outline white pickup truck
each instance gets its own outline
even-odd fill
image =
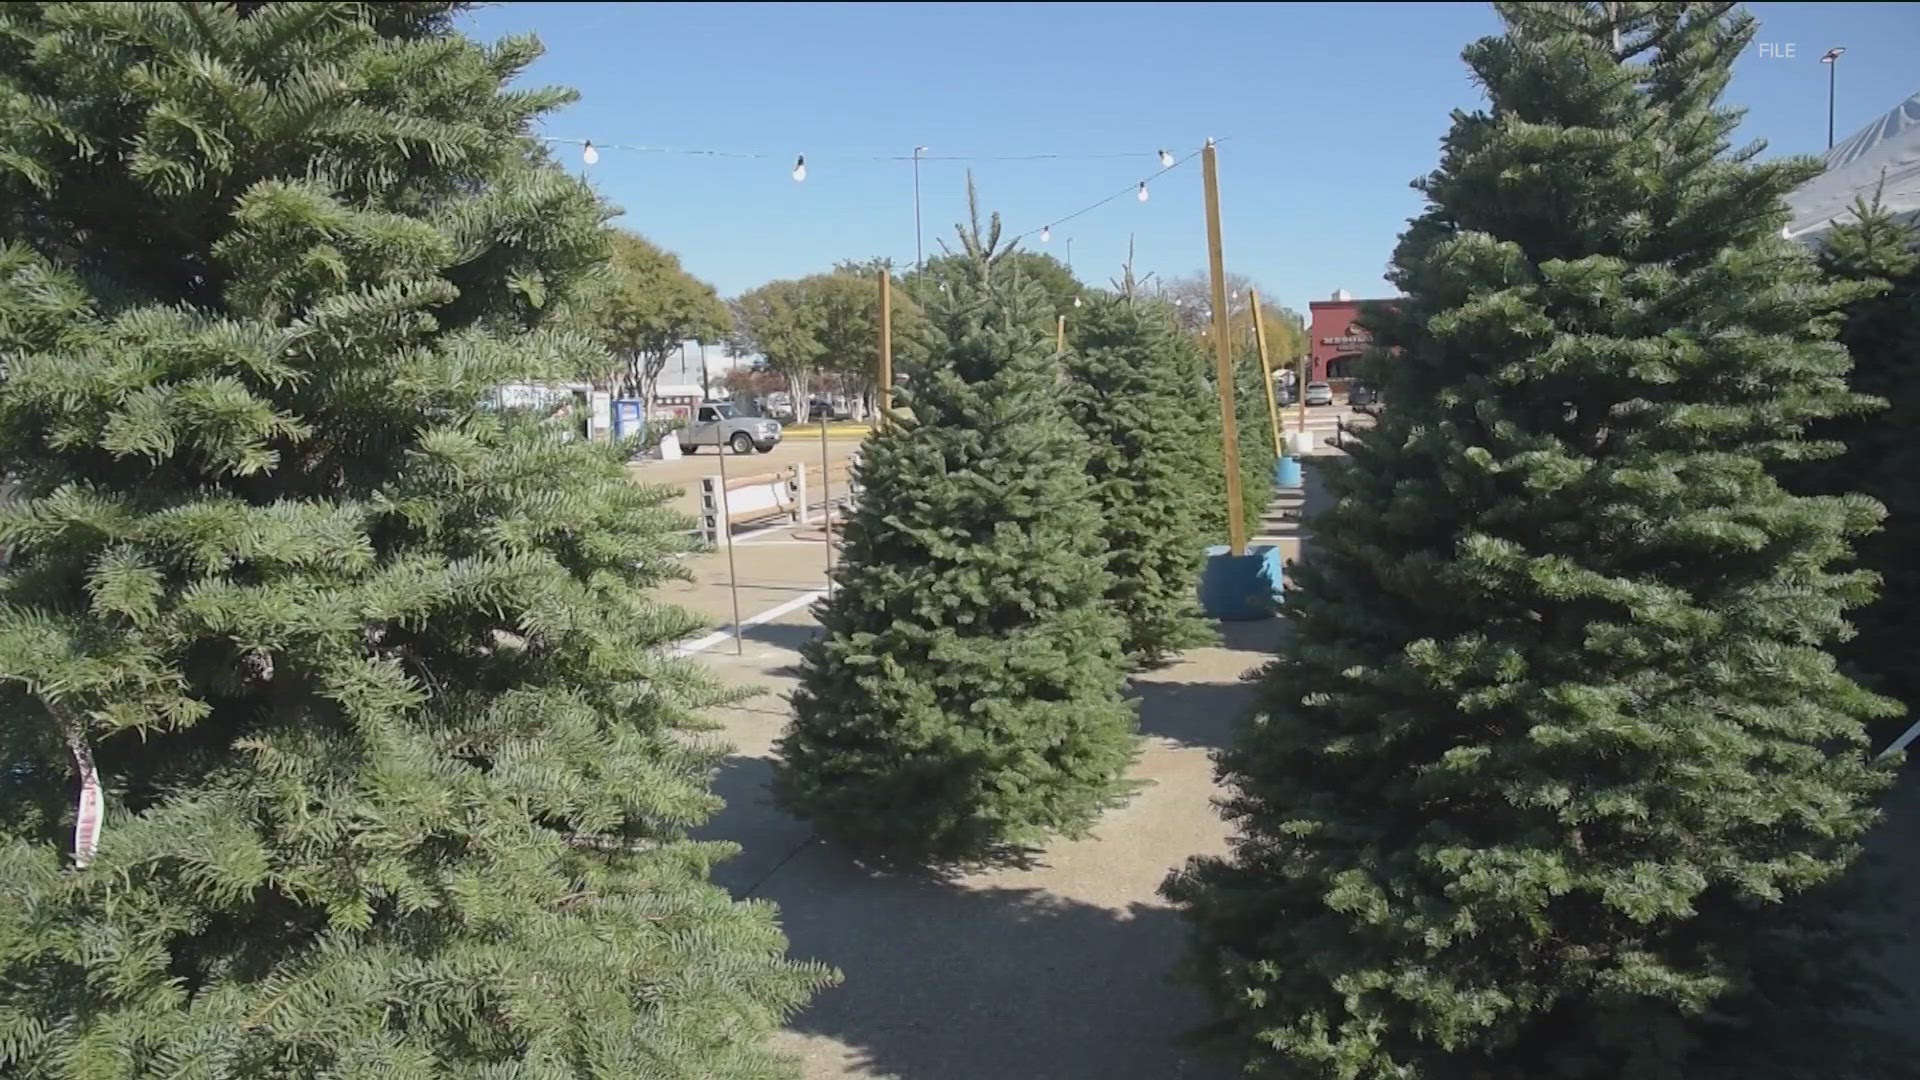
[[[738,455],[757,450],[762,453],[770,452],[782,438],[782,428],[778,422],[767,418],[742,416],[728,402],[703,402],[697,408],[694,416],[685,427],[678,432],[678,441],[685,452],[691,453],[704,446],[727,447]]]

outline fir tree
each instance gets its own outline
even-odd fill
[[[1135,719],[1121,693],[1124,682],[1119,620],[1104,608],[1110,582],[1085,438],[1073,427],[1061,399],[1062,368],[1045,293],[1007,265],[996,216],[984,237],[976,220],[960,237],[970,270],[930,304],[926,358],[902,367],[901,418],[867,440],[858,467],[861,496],[848,521],[835,593],[817,609],[825,634],[805,648],[794,719],[781,741],[775,798],[832,838],[900,853],[953,859],[986,855],[1054,833],[1077,834],[1124,794],[1123,775],[1135,752]]]
[[[1068,411],[1092,444],[1088,471],[1094,482],[1112,580],[1107,599],[1125,622],[1123,644],[1130,659],[1146,664],[1215,639],[1198,608],[1197,587],[1206,547],[1211,541],[1207,485],[1196,480],[1218,473],[1218,436],[1197,408],[1199,352],[1162,306],[1127,296],[1092,294],[1074,326],[1068,360]]]
[[[1824,240],[1819,260],[1832,276],[1874,291],[1849,305],[1839,338],[1853,356],[1852,388],[1886,403],[1884,408],[1816,425],[1815,434],[1844,444],[1844,454],[1800,468],[1794,486],[1811,494],[1865,493],[1888,509],[1882,530],[1856,543],[1857,564],[1882,578],[1879,598],[1849,616],[1857,634],[1840,651],[1870,687],[1904,702],[1910,713],[1920,713],[1920,638],[1912,632],[1913,612],[1920,607],[1920,503],[1920,233],[1875,205],[1861,205],[1854,220],[1834,227]],[[1899,733],[1907,719],[1881,727],[1882,743]]]
[[[1273,502],[1276,459],[1257,356],[1251,344],[1234,350],[1232,366],[1242,516],[1250,539],[1259,534],[1266,511]],[[1198,350],[1203,353],[1194,374],[1199,386],[1190,398],[1194,412],[1206,429],[1208,469],[1203,475],[1206,492],[1203,512],[1211,543],[1225,544],[1228,532],[1227,487],[1223,463],[1224,452],[1216,363],[1209,341]]]
[[[1502,4],[1507,31],[1466,50],[1492,109],[1456,115],[1439,170],[1420,184],[1431,206],[1402,239],[1391,276],[1408,297],[1379,337],[1392,407],[1331,477],[1338,505],[1316,519],[1315,557],[1300,568],[1286,613],[1294,628],[1264,675],[1259,706],[1219,762],[1238,836],[1230,859],[1196,859],[1166,887],[1194,924],[1194,967],[1257,1075],[1375,1080],[1598,1078],[1740,1080],[1881,1075],[1877,1044],[1845,1019],[1868,986],[1821,890],[1852,862],[1884,775],[1866,762],[1862,722],[1888,706],[1840,675],[1827,651],[1870,583],[1831,566],[1877,516],[1867,499],[1793,497],[1778,487],[1767,466],[1819,448],[1801,437],[1806,422],[1850,407],[1845,351],[1830,340],[1836,302],[1805,255],[1780,239],[1784,194],[1818,167],[1802,158],[1764,165],[1726,147],[1738,115],[1716,101],[1754,25],[1727,5]]]
[[[531,414],[484,409],[495,385],[578,370],[592,358],[586,338],[542,328],[605,254],[604,207],[544,158],[530,126],[570,95],[505,87],[539,52],[530,39],[483,48],[452,31],[453,4],[14,4],[0,10],[0,459],[17,490],[0,513],[0,697],[0,1073],[24,1080],[120,1078],[774,1077],[790,1072],[762,1038],[829,973],[790,964],[769,908],[732,902],[706,875],[728,847],[688,839],[716,805],[707,782],[718,758],[694,712],[722,696],[709,680],[662,650],[695,622],[647,598],[685,548],[663,494],[631,485],[615,448],[595,448]]]
[[[1236,350],[1234,372],[1240,468],[1244,518],[1250,538],[1259,535],[1267,509],[1274,501],[1277,457],[1273,441],[1272,423],[1262,382],[1263,374],[1256,349],[1250,344]]]

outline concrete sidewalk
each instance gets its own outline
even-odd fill
[[[1230,831],[1215,812],[1211,752],[1225,743],[1251,692],[1244,678],[1265,662],[1285,630],[1279,621],[1227,624],[1218,647],[1198,649],[1132,683],[1140,708],[1142,751],[1132,776],[1149,784],[1127,805],[1109,813],[1089,839],[1049,843],[1031,866],[942,876],[885,872],[859,864],[768,803],[773,743],[786,723],[798,649],[818,631],[808,605],[789,602],[825,586],[825,548],[820,530],[761,530],[734,546],[744,617],[784,604],[790,609],[742,630],[739,654],[727,639],[699,655],[724,683],[760,691],[755,698],[716,714],[734,751],[715,782],[728,806],[700,834],[739,843],[743,853],[717,868],[714,877],[736,895],[776,902],[795,956],[833,964],[845,974],[844,985],[825,991],[777,1037],[778,1045],[801,1059],[806,1080],[1159,1080],[1170,1076],[1229,1080],[1234,1064],[1218,1054],[1181,1047],[1176,1038],[1210,1016],[1199,994],[1171,977],[1184,952],[1184,926],[1156,892],[1165,875],[1192,855],[1224,853]],[[1869,846],[1896,864],[1891,882],[1904,897],[1920,896],[1920,792],[1911,770]],[[1255,532],[1255,541],[1280,544],[1284,559],[1298,559],[1309,519],[1328,502],[1317,464],[1339,451],[1324,447],[1308,463],[1305,492],[1281,493]],[[696,581],[667,590],[663,598],[701,612],[719,626],[731,620],[725,550],[688,560]],[[1920,971],[1911,942],[1885,956],[1883,970],[1911,992],[1920,991]]]
[[[1229,1077],[1228,1063],[1175,1045],[1178,1034],[1208,1018],[1199,996],[1168,979],[1183,950],[1183,928],[1155,891],[1167,873],[1193,854],[1225,852],[1227,828],[1214,812],[1211,750],[1224,744],[1250,690],[1241,677],[1262,663],[1282,629],[1277,621],[1230,625],[1221,646],[1189,652],[1179,663],[1136,679],[1144,746],[1133,776],[1150,784],[1127,805],[1108,814],[1091,838],[1050,843],[1031,866],[942,876],[882,872],[859,864],[768,804],[773,742],[786,722],[796,650],[815,630],[803,611],[745,630],[747,652],[737,658],[726,644],[703,655],[727,683],[761,689],[762,696],[721,713],[725,736],[735,747],[715,785],[728,806],[701,834],[742,844],[742,855],[716,869],[716,879],[736,894],[776,901],[795,956],[825,961],[846,973],[844,985],[822,993],[779,1039],[784,1048],[802,1057],[805,1077],[928,1080]]]
[[[740,843],[742,854],[717,868],[714,877],[736,895],[776,901],[795,957],[821,960],[844,971],[846,983],[824,993],[779,1036],[780,1046],[802,1059],[808,1080],[1039,1080],[1229,1078],[1234,1070],[1220,1055],[1178,1046],[1177,1037],[1210,1017],[1198,993],[1171,978],[1185,948],[1184,928],[1156,891],[1165,876],[1192,855],[1224,853],[1229,829],[1215,812],[1211,752],[1225,743],[1252,690],[1243,677],[1260,667],[1284,631],[1279,620],[1224,625],[1222,642],[1133,680],[1140,707],[1142,751],[1132,775],[1149,786],[1102,821],[1091,838],[1048,844],[1031,865],[944,876],[886,872],[859,864],[768,803],[773,743],[787,722],[797,649],[817,632],[808,605],[741,630],[741,653],[726,639],[699,654],[722,681],[761,693],[716,715],[734,749],[715,784],[728,806],[700,835]],[[773,601],[824,586],[824,547],[804,542],[819,531],[772,530],[734,547],[745,616]],[[725,552],[690,559],[696,582],[668,600],[718,616],[725,606]],[[1297,552],[1299,524],[1274,513],[1261,533],[1290,559]]]

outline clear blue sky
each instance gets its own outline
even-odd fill
[[[922,163],[922,212],[929,255],[965,215],[965,171],[972,168],[985,209],[1001,211],[1010,234],[1038,228],[1153,173],[1158,147],[1182,156],[1219,136],[1227,266],[1260,282],[1276,302],[1297,309],[1342,287],[1362,296],[1392,294],[1381,276],[1397,235],[1421,203],[1407,182],[1433,168],[1450,109],[1479,104],[1459,51],[1498,24],[1486,4],[644,4],[506,3],[465,16],[465,29],[483,39],[532,31],[548,49],[526,81],[575,87],[582,99],[549,121],[543,134],[617,144],[772,154],[760,160],[605,150],[588,175],[632,227],[680,255],[688,269],[731,296],[765,281],[827,270],[835,260],[885,255],[910,264],[915,250],[911,164],[857,159],[929,146],[928,157],[1138,153],[1140,157]],[[1770,155],[1825,150],[1828,70],[1817,59],[1830,45],[1848,48],[1838,70],[1836,137],[1841,139],[1920,89],[1920,4],[1752,4],[1763,25],[1726,97],[1749,111],[1742,135],[1767,141]],[[1063,256],[1070,235],[1075,272],[1098,285],[1117,275],[1133,234],[1138,274],[1184,275],[1205,267],[1204,221],[1197,158],[1152,183],[1147,204],[1129,194],[1056,229],[1044,250]],[[797,184],[788,175],[796,155],[807,155],[808,180]],[[579,170],[579,149],[563,147],[559,158]]]

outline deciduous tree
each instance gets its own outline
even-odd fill
[[[596,381],[609,382],[617,395],[641,398],[650,417],[659,376],[672,356],[689,340],[719,342],[731,331],[732,314],[710,285],[683,271],[679,258],[630,230],[609,230],[610,263],[599,277],[585,310],[589,327],[615,363],[610,373],[603,368],[595,371]]]

